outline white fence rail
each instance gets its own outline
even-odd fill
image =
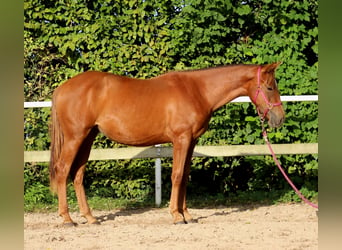
[[[306,101],[318,101],[318,95],[299,95],[297,96],[281,96],[281,101],[287,102]],[[42,102],[24,102],[24,108],[34,108],[51,107],[51,101],[46,101]],[[249,97],[239,97],[235,99],[230,102],[251,102]]]

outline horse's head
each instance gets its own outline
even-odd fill
[[[275,76],[275,72],[276,68],[281,64],[279,63],[266,64],[268,65],[259,66],[257,70],[255,80],[252,85],[249,89],[249,96],[253,102],[256,106],[259,115],[262,119],[267,118],[268,122],[271,127],[280,127],[283,123],[285,119],[285,113],[280,99],[280,95],[278,90],[276,81]]]

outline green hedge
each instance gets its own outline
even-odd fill
[[[140,1],[132,0],[112,1],[108,0],[92,1],[49,1],[31,0],[24,2],[24,85],[25,101],[37,101],[50,100],[53,90],[65,80],[85,70],[99,70],[140,78],[152,77],[171,70],[195,69],[228,64],[246,63],[261,64],[279,61],[283,62],[276,74],[281,95],[305,95],[318,93],[318,81],[317,77],[318,53],[317,0],[292,1],[282,0],[278,1],[178,0]],[[236,192],[281,190],[289,188],[269,156],[253,157],[238,157],[194,158],[192,166],[191,179],[189,185],[189,194],[218,193],[225,195]],[[85,185],[90,196],[136,198],[151,196],[154,192],[154,160],[141,160],[103,161],[89,162],[85,179]],[[214,113],[207,132],[198,140],[200,145],[252,144],[262,144],[260,125],[253,105],[249,103],[230,103]],[[268,133],[273,143],[302,143],[317,142],[318,126],[318,104],[314,102],[284,103],[286,118],[285,125]],[[24,125],[25,135],[25,150],[45,150],[49,148],[48,125],[50,112],[49,108],[25,109]],[[292,156],[281,156],[280,160],[297,186],[317,191],[318,164],[316,155],[296,155]],[[25,200],[51,202],[48,192],[47,164],[26,163],[24,168],[25,188]],[[170,190],[171,159],[163,159],[163,193],[168,198]],[[99,135],[93,147],[101,148],[121,146]]]

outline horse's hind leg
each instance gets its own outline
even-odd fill
[[[83,180],[86,164],[90,153],[91,147],[96,136],[98,132],[97,128],[94,127],[85,139],[82,144],[79,150],[71,170],[71,177],[73,181],[76,194],[80,210],[81,216],[85,217],[88,223],[93,224],[99,224],[99,222],[92,216],[89,206],[87,202],[86,196],[83,184]]]
[[[80,145],[83,140],[69,140],[66,138],[64,138],[64,144],[62,149],[61,154],[55,166],[57,187],[58,201],[58,205],[59,215],[64,218],[63,225],[75,225],[71,218],[69,214],[67,200],[67,179],[69,175],[71,167]]]

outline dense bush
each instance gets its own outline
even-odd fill
[[[225,0],[170,0],[148,1],[127,0],[117,1],[106,0],[94,1],[56,1],[24,0],[24,67],[25,81],[24,85],[25,101],[37,101],[50,100],[53,90],[65,80],[85,70],[100,70],[133,77],[148,78],[172,70],[194,69],[229,64],[246,63],[261,64],[279,61],[283,62],[276,74],[281,95],[317,94],[318,88],[317,80],[318,54],[317,0],[292,1],[280,0],[245,1]],[[208,193],[219,193],[226,194],[243,191],[280,190],[288,187],[270,157],[197,158],[193,160],[189,194]],[[99,161],[89,162],[86,174],[85,184],[90,195],[133,198],[146,197],[154,192],[154,160],[149,160]],[[200,145],[251,144],[261,144],[260,126],[253,104],[228,104],[216,112],[210,123],[209,129],[199,140]],[[317,116],[318,106],[315,102],[289,103],[284,104],[287,116],[284,126],[269,133],[272,143],[300,143],[317,142],[318,124]],[[48,125],[50,109],[25,109],[25,150],[45,150],[49,148]],[[284,155],[279,159],[299,187],[317,190],[317,155]],[[24,170],[25,182],[25,200],[49,201],[47,170],[46,164],[27,163]],[[163,159],[163,191],[169,196],[171,159]],[[99,134],[93,147],[99,148],[120,146]]]

